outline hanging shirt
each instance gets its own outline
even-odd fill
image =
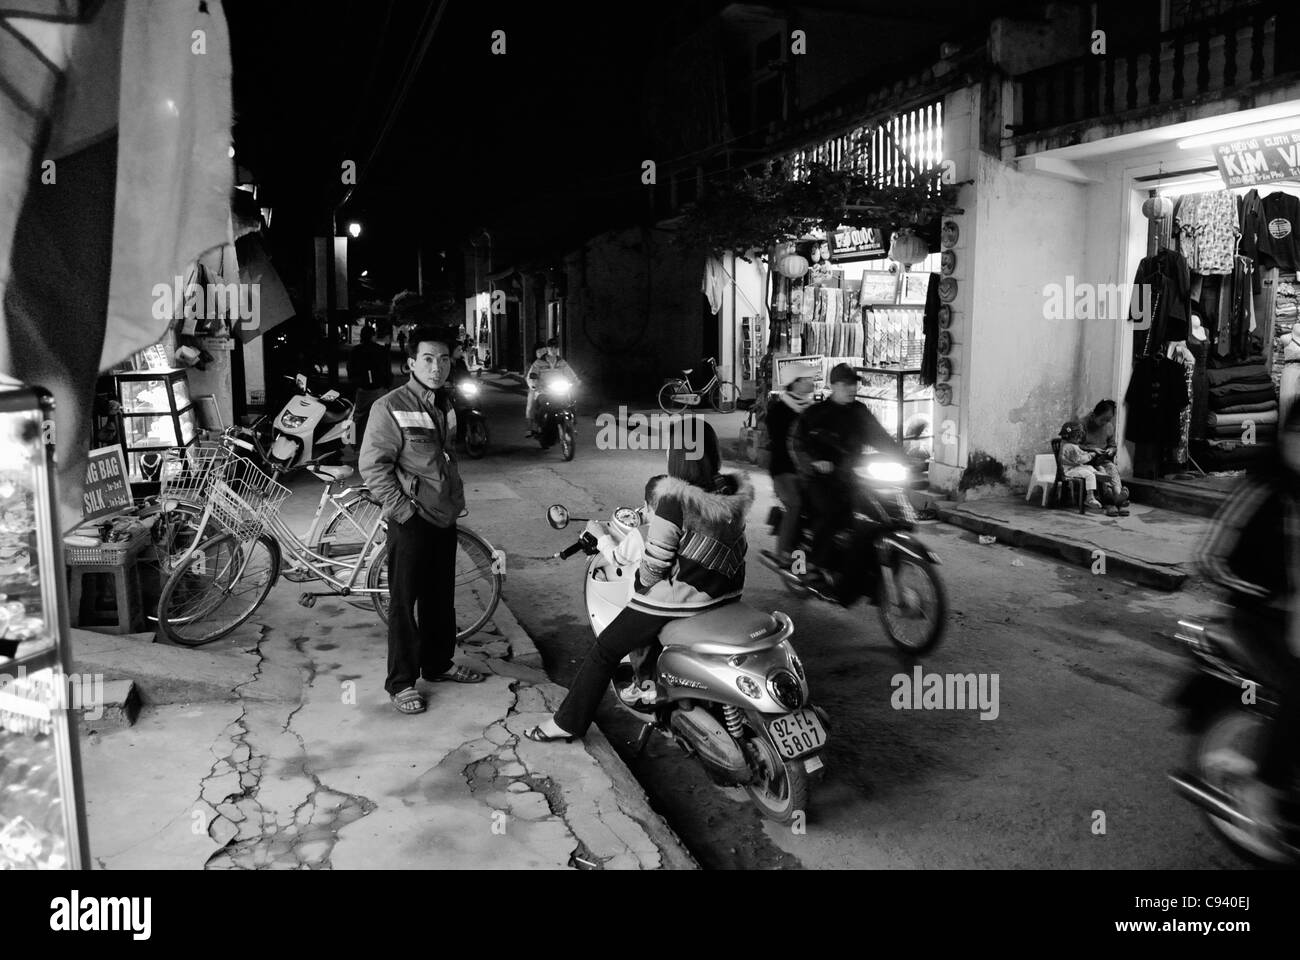
[[[1239,234],[1239,213],[1235,196],[1228,189],[1206,193],[1185,195],[1181,200],[1174,216],[1174,229],[1178,239],[1179,250],[1184,256],[1191,271],[1205,275],[1221,275],[1231,273]]]
[[[1258,253],[1260,263],[1265,266],[1277,266],[1281,272],[1291,273],[1300,270],[1300,237],[1297,232],[1300,228],[1300,198],[1277,190],[1263,199],[1258,238]]]
[[[1152,314],[1152,327],[1147,334],[1159,342],[1185,340],[1187,336],[1189,315],[1189,298],[1191,283],[1188,263],[1177,251],[1165,249],[1140,261],[1133,283],[1135,300],[1139,295],[1139,287],[1143,292],[1144,302],[1130,305],[1130,317],[1143,316],[1142,311],[1134,308],[1144,305]]]
[[[1181,431],[1181,412],[1189,403],[1184,364],[1161,355],[1140,358],[1134,369],[1124,401],[1129,410],[1126,425],[1126,440],[1137,443],[1176,443]]]

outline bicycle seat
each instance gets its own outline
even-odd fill
[[[326,465],[316,464],[307,469],[320,479],[332,482],[344,480],[350,477],[355,473],[355,469],[349,465]]]
[[[693,368],[686,368],[688,369],[683,369],[683,374],[688,376],[693,372]]]

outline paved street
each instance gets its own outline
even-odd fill
[[[1213,868],[1236,867],[1166,781],[1166,771],[1181,764],[1188,746],[1164,700],[1183,672],[1183,662],[1165,637],[1178,615],[1213,613],[1217,601],[1194,587],[1175,594],[1157,593],[997,544],[981,546],[974,535],[943,524],[925,524],[918,533],[942,556],[952,613],[947,640],[923,665],[926,672],[997,674],[999,698],[997,719],[980,720],[978,712],[894,710],[890,677],[910,671],[884,637],[873,607],[842,609],[789,596],[773,574],[751,559],[745,599],[757,608],[785,610],[796,622],[795,646],[807,666],[812,692],[833,720],[827,779],[817,787],[804,835],[762,822],[738,791],[722,792],[669,744],[658,740],[630,768],[704,867]],[[482,382],[492,429],[491,454],[481,461],[462,460],[471,514],[466,522],[508,553],[506,599],[541,650],[551,679],[567,684],[591,640],[581,601],[582,557],[556,562],[542,559],[573,541],[580,526],[556,533],[544,521],[545,506],[562,501],[578,517],[606,517],[614,507],[639,501],[645,478],[663,470],[659,452],[596,450],[593,409],[583,409],[577,457],[570,464],[524,437],[522,387],[490,376]],[[762,519],[773,500],[766,474],[750,467],[759,497],[751,517],[751,555],[770,542]],[[635,734],[636,723],[608,705],[600,723],[619,748]]]

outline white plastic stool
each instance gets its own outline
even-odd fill
[[[1057,465],[1053,454],[1038,454],[1035,458],[1032,476],[1026,495],[1026,501],[1030,501],[1035,488],[1042,488],[1042,506],[1047,507],[1049,493],[1054,489],[1057,473]]]

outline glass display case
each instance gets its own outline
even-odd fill
[[[185,371],[178,369],[121,372],[115,375],[120,411],[119,435],[124,448],[131,484],[155,482],[158,457],[166,450],[187,447],[195,440],[199,427],[197,412],[189,392]]]
[[[862,382],[858,391],[858,398],[903,447],[908,456],[928,460],[932,451],[933,425],[931,421],[932,412],[933,387],[921,385],[919,367],[857,367]]]
[[[88,861],[75,722],[70,719],[68,705],[70,649],[67,628],[67,603],[61,542],[57,534],[53,455],[53,405],[48,393],[24,387],[0,375],[0,869],[82,868]]]

